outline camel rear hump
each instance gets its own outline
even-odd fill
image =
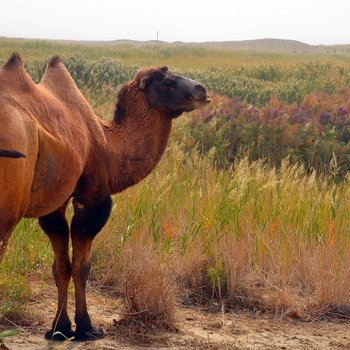
[[[12,55],[2,68],[0,70],[0,94],[3,90],[4,92],[9,91],[28,92],[35,88],[35,84],[25,69],[21,58],[18,53],[13,53]]]

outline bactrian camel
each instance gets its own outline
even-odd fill
[[[96,116],[89,104],[78,89],[69,73],[59,58],[55,56],[50,60],[40,83],[35,84],[25,70],[18,54],[13,54],[0,72],[0,256],[4,254],[11,232],[22,217],[37,217],[43,230],[50,239],[54,253],[53,274],[58,291],[58,301],[57,312],[52,324],[52,329],[45,334],[46,338],[58,340],[73,337],[77,340],[94,340],[104,336],[104,331],[93,327],[87,309],[85,289],[90,268],[90,249],[93,239],[106,223],[111,211],[111,195],[120,192],[144,179],[158,163],[166,147],[172,127],[172,120],[186,111],[191,111],[210,102],[205,88],[198,82],[173,74],[165,67],[156,67],[140,70],[132,81],[125,83],[119,93],[113,121],[105,121]],[[74,284],[76,309],[75,314],[76,329],[74,333],[67,311],[67,287],[72,276]],[[66,206],[72,198],[74,213],[70,226],[65,217]],[[73,251],[71,261],[68,250],[70,237]]]

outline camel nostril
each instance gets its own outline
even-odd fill
[[[194,98],[192,94],[188,93],[186,93],[186,98],[190,100],[194,100]]]
[[[194,87],[201,92],[206,94],[206,90],[204,86],[200,84],[198,84]]]

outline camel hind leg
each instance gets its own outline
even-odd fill
[[[0,259],[4,255],[6,247],[12,231],[23,216],[27,208],[29,202],[37,152],[38,148],[36,127],[30,123],[26,122],[19,114],[14,111],[8,112],[1,111],[0,116],[0,216]]]
[[[30,184],[25,178],[26,168],[23,158],[19,159],[15,159],[1,158],[0,156],[0,261],[2,260],[12,232],[22,217],[29,200]]]
[[[25,188],[20,181],[21,179],[14,174],[13,178],[17,178],[19,183],[18,187],[10,190],[4,186],[0,186],[0,263],[6,250],[11,234],[22,217],[26,206],[28,196],[20,194],[17,188]],[[0,165],[0,176],[1,174],[1,163]],[[30,188],[26,191],[29,192]]]
[[[0,217],[0,262],[1,262],[5,254],[9,239],[10,239],[11,234],[19,220],[18,218],[12,219],[14,220],[10,220],[6,223],[2,222]]]

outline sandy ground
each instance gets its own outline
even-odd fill
[[[27,310],[28,320],[22,320],[19,334],[14,337],[6,338],[4,344],[0,346],[1,350],[25,349],[30,350],[36,349],[45,350],[72,349],[76,350],[85,349],[91,350],[96,349],[106,350],[115,349],[175,349],[235,349],[350,349],[350,322],[327,322],[323,321],[303,322],[292,320],[279,321],[274,319],[272,315],[262,315],[258,316],[247,312],[212,313],[195,308],[187,308],[179,306],[176,317],[177,321],[176,329],[165,331],[160,331],[148,326],[146,331],[143,325],[136,322],[123,327],[119,322],[122,306],[119,300],[98,291],[89,288],[88,295],[88,303],[91,316],[95,325],[103,327],[109,333],[105,338],[94,342],[80,343],[70,341],[62,342],[48,342],[43,337],[44,332],[49,328],[55,309],[55,289],[53,285],[38,286],[33,285],[33,296]],[[73,304],[68,307],[73,311]]]

